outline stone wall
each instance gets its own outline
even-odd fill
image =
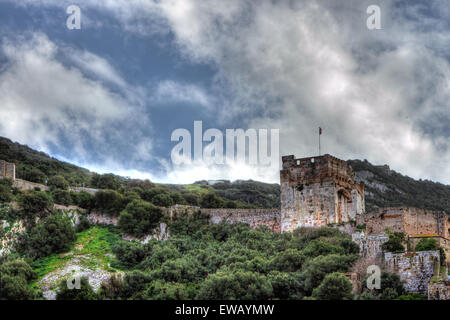
[[[69,187],[69,190],[74,192],[78,192],[84,191],[93,195],[100,190],[98,189],[82,187]]]
[[[438,235],[448,239],[448,229],[449,225],[447,215],[443,212],[438,212],[409,207],[393,207],[391,208],[384,208],[368,213],[364,217],[364,221],[366,225],[366,231],[368,235],[383,234],[385,233],[385,229],[388,228],[393,232],[403,232],[408,235]]]
[[[428,285],[428,300],[450,300],[450,288],[448,284],[444,282],[435,282],[437,283],[430,282]]]
[[[385,253],[384,258],[385,262],[385,266],[389,271],[397,273],[400,277],[400,278],[404,283],[405,290],[409,293],[418,293],[427,294],[428,290],[428,284],[433,276],[434,274],[435,263],[439,263],[439,251],[422,251],[410,254],[401,254]]]
[[[256,228],[263,225],[269,227],[271,230],[279,232],[281,231],[280,218],[280,213],[278,209],[203,209],[202,207],[201,212],[210,216],[210,223],[216,224],[225,221],[231,223],[244,223],[250,225],[251,228]]]
[[[354,178],[354,173],[348,164],[344,161],[328,155],[298,159],[292,155],[282,157],[283,167],[280,173],[281,205],[281,231],[290,231],[302,226],[319,227],[334,223],[340,223],[354,220],[365,211],[364,196],[364,185],[357,182]]]
[[[377,259],[383,257],[382,244],[388,240],[388,236],[384,235],[369,236],[365,236],[358,232],[352,235],[352,240],[358,244],[360,248],[360,255],[365,258],[370,258]]]
[[[169,215],[171,219],[175,215],[179,215],[186,213],[190,215],[196,212],[200,211],[201,214],[208,215],[211,223],[216,224],[224,221],[230,223],[244,223],[250,225],[251,228],[256,228],[261,225],[264,225],[275,231],[279,232],[281,231],[280,218],[280,213],[279,209],[249,209],[227,208],[210,209],[206,208],[201,208],[196,206],[180,205],[175,205],[167,208],[163,208],[163,213]]]
[[[31,182],[25,180],[19,179],[15,179],[13,183],[13,186],[23,191],[28,190],[35,190],[33,189],[38,188],[42,191],[46,191],[49,190],[49,187],[42,184]]]
[[[426,238],[432,238],[436,240],[438,245],[439,246],[443,248],[446,256],[446,261],[449,265],[450,263],[450,240],[444,238],[439,236],[416,235],[412,236],[408,237],[411,247],[410,245],[410,251],[414,251],[417,244],[421,239]]]

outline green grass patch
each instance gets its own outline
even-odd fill
[[[80,259],[80,264],[92,270],[99,268],[113,272],[117,270],[108,266],[113,263],[115,265],[117,261],[112,255],[111,245],[120,239],[119,235],[109,228],[97,226],[94,226],[77,234],[77,239],[70,251],[62,254],[56,254],[36,260],[32,264],[33,269],[37,274],[37,279],[35,283],[47,274],[56,270],[64,268],[67,262],[75,258]]]
[[[205,185],[195,184],[189,184],[187,185],[183,185],[184,188],[190,191],[197,192],[201,194],[210,192],[209,191],[209,189],[213,189],[210,187],[205,187]]]

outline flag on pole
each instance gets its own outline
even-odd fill
[[[323,134],[322,133],[322,129],[323,128],[319,127],[319,135]]]

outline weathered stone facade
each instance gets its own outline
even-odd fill
[[[231,223],[239,223],[237,222],[248,224],[252,228],[256,228],[259,226],[266,226],[270,229],[277,232],[281,231],[280,217],[280,213],[278,209],[201,209],[201,212],[210,216],[210,222],[214,224],[224,221]]]
[[[328,155],[298,159],[292,155],[282,157],[283,167],[280,173],[281,201],[281,231],[290,231],[302,226],[310,226],[314,227],[325,226],[329,224],[347,222],[351,220],[356,220],[357,216],[365,212],[364,193],[364,184],[355,181],[353,172],[350,166],[344,161]]]
[[[428,285],[428,300],[450,300],[450,289],[449,284],[448,284],[444,282],[435,282],[437,283],[430,282]]]
[[[419,293],[426,294],[428,291],[428,284],[433,276],[434,275],[435,265],[440,263],[439,252],[437,251],[422,251],[416,253],[406,254],[399,254],[385,253],[384,257],[385,265],[387,269],[398,274],[403,282],[405,290],[410,293]]]
[[[175,205],[167,208],[162,208],[164,214],[168,214],[172,219],[174,215],[179,215],[184,213],[191,214],[199,211],[202,214],[209,216],[210,223],[215,224],[219,223],[223,221],[229,223],[244,223],[250,225],[251,228],[256,228],[262,225],[266,226],[272,230],[277,232],[281,232],[280,213],[279,209],[254,209],[222,208],[214,209],[202,208],[194,206],[180,205]]]
[[[388,236],[384,235],[365,236],[360,233],[356,233],[351,236],[353,241],[359,244],[360,250],[360,255],[365,258],[371,258],[375,259],[382,258],[383,256],[382,244],[388,240]]]
[[[15,165],[14,163],[10,163],[3,160],[0,160],[0,178],[5,178],[10,179],[14,181],[15,179]]]
[[[448,220],[448,215],[444,212],[438,212],[416,208],[408,207],[394,207],[392,208],[385,208],[368,213],[362,216],[366,225],[366,235],[374,235],[385,234],[387,228],[392,232],[403,232],[408,238],[411,245],[411,250],[414,250],[415,246],[420,239],[425,238],[435,238],[440,246],[444,249],[447,257],[447,261],[450,262],[450,240],[449,232],[450,224]]]
[[[391,208],[384,208],[368,213],[364,216],[367,235],[384,234],[387,227],[393,232],[403,232],[408,235],[436,235],[449,239],[449,226],[447,215],[443,212],[438,212],[416,208],[408,207],[395,207]]]

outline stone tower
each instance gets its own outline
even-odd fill
[[[15,165],[14,163],[10,163],[3,160],[0,160],[0,178],[6,178],[10,179],[14,181],[15,179]]]
[[[327,154],[322,156],[298,159],[292,155],[282,157],[283,166],[280,172],[281,196],[281,231],[290,231],[302,226],[325,226],[332,223],[346,222],[355,219],[357,215],[364,213],[365,209],[364,192],[364,184],[354,180],[354,173],[350,166],[344,161]]]

